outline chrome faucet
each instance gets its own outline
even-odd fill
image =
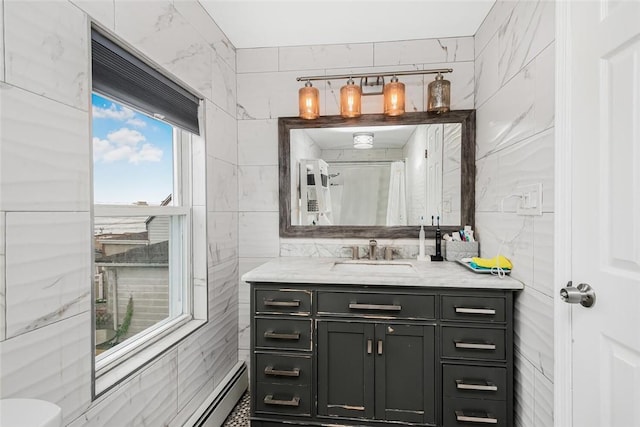
[[[372,238],[369,242],[369,259],[371,260],[375,260],[376,258],[376,253],[377,241],[373,239]]]

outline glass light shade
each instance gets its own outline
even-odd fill
[[[354,148],[359,149],[371,149],[373,145],[373,141],[374,133],[363,132],[361,133],[353,133],[353,144]]]
[[[319,90],[312,86],[310,82],[307,82],[304,87],[300,88],[299,93],[299,117],[303,119],[313,120],[319,118]]]
[[[438,74],[433,82],[429,83],[427,96],[428,98],[427,111],[441,113],[450,111],[450,83],[448,80],[444,80],[442,75]]]
[[[390,83],[387,83],[384,87],[384,114],[388,116],[398,116],[405,113],[405,85],[402,83],[394,76]]]
[[[349,118],[359,117],[361,114],[361,90],[360,86],[355,85],[352,79],[349,79],[346,85],[340,89],[340,113],[342,117]]]

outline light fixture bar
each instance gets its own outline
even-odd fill
[[[336,75],[314,76],[305,76],[296,78],[297,81],[335,80],[342,79],[388,76],[418,75],[431,74],[444,74],[453,72],[453,69],[449,68],[443,68],[439,69],[417,70],[406,71],[386,72],[363,73],[357,74],[342,74]]]

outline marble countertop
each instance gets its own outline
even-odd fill
[[[249,282],[302,283],[313,284],[347,284],[416,287],[437,287],[523,290],[522,283],[509,277],[500,278],[494,275],[475,273],[455,262],[439,262],[408,260],[376,261],[377,265],[373,265],[367,260],[353,261],[343,258],[299,257],[281,257],[266,263],[242,275],[242,281]]]

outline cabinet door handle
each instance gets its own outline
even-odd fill
[[[265,375],[273,376],[286,377],[299,377],[300,375],[300,370],[299,368],[295,368],[291,370],[279,370],[275,369],[271,366],[267,366],[264,370]]]
[[[373,342],[371,339],[368,339],[367,342],[367,354],[372,354],[373,348],[372,350]]]
[[[268,299],[264,300],[264,305],[270,307],[300,307],[300,302],[299,300],[287,301],[278,301],[271,299]]]
[[[273,339],[288,340],[296,341],[300,339],[300,333],[295,332],[293,333],[279,333],[271,331],[267,331],[264,333],[264,337],[269,339]]]
[[[491,414],[485,413],[486,416],[467,415],[462,411],[457,411],[456,409],[455,413],[456,417],[456,421],[461,422],[469,423],[490,424],[498,424],[498,419]]]
[[[355,303],[351,303],[348,305],[349,309],[360,310],[369,310],[390,311],[401,311],[403,306],[397,305],[371,304]]]
[[[469,342],[459,341],[455,341],[455,347],[461,349],[487,350],[496,350],[496,345],[492,343]]]
[[[383,344],[382,340],[378,340],[377,345],[377,351],[378,355],[382,355],[383,353]]]
[[[498,387],[494,383],[487,381],[484,382],[484,384],[470,383],[463,380],[456,380],[456,388],[460,390],[488,391],[496,391],[497,393]]]
[[[265,396],[264,401],[264,403],[268,405],[281,406],[286,406],[297,407],[299,406],[300,398],[296,396],[295,396],[290,400],[286,400],[274,399],[272,394]]]
[[[456,313],[465,314],[474,314],[489,315],[493,315],[497,314],[495,309],[485,308],[479,308],[459,307],[455,307],[455,311]]]

